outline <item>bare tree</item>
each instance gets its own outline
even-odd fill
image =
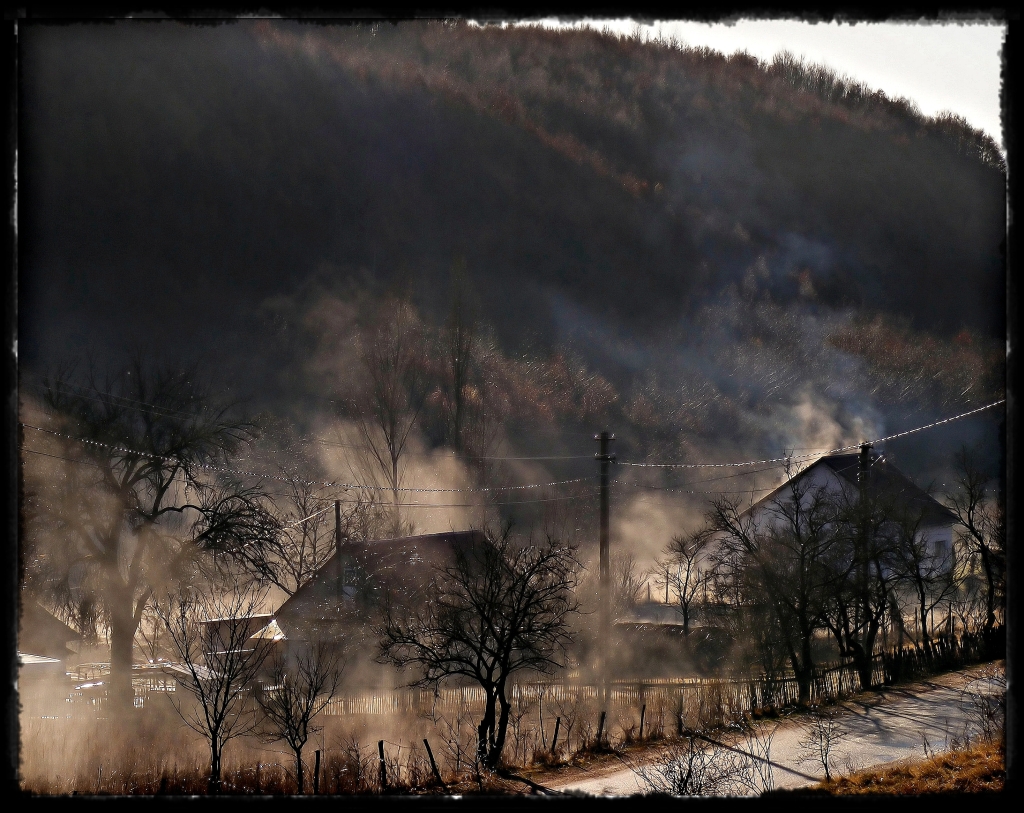
[[[186,587],[156,604],[156,611],[167,632],[176,658],[184,671],[180,685],[194,702],[188,704],[169,695],[176,711],[187,726],[205,738],[210,748],[209,793],[220,791],[223,748],[229,740],[254,731],[258,721],[252,686],[276,642],[270,637],[255,635],[253,619],[263,604],[264,595],[249,593],[222,593],[209,589]]]
[[[714,796],[735,791],[736,786],[745,784],[748,772],[748,758],[737,751],[710,742],[698,732],[686,732],[680,741],[665,748],[656,760],[648,764],[635,767],[633,771],[648,792],[668,794],[675,796]]]
[[[389,604],[381,634],[381,657],[399,667],[413,665],[422,669],[422,677],[412,685],[435,686],[448,679],[460,677],[474,681],[484,689],[486,699],[483,717],[477,729],[477,751],[481,765],[495,769],[501,760],[511,708],[509,693],[511,679],[522,671],[549,672],[560,667],[569,639],[569,616],[578,609],[574,593],[579,566],[574,549],[549,538],[539,544],[517,542],[508,525],[498,534],[486,533],[486,541],[467,549],[455,550],[454,563],[437,568],[425,607],[402,610]]]
[[[975,566],[977,562],[972,550],[964,541],[961,535],[955,535],[954,540],[954,564],[956,589],[950,601],[950,610],[963,632],[977,633],[983,630],[987,615],[987,588],[986,579]]]
[[[288,595],[292,595],[316,575],[337,550],[337,541],[361,540],[375,536],[386,518],[378,496],[372,492],[336,502],[332,495],[324,493],[324,486],[296,478],[289,478],[289,493],[270,502],[270,510],[274,518],[276,531],[261,544],[240,548],[237,556],[247,574],[257,581],[274,584]]]
[[[921,644],[927,645],[931,637],[929,629],[929,614],[936,607],[952,598],[957,586],[954,574],[952,549],[936,543],[922,528],[924,517],[923,512],[903,509],[896,520],[895,543],[891,559],[894,571],[899,581],[908,587],[914,596],[921,635]]]
[[[238,551],[237,557],[247,574],[258,582],[274,584],[290,596],[317,573],[335,551],[335,530],[334,501],[323,493],[322,487],[297,478],[289,478],[282,468],[283,479],[288,479],[288,495],[268,501],[268,508],[275,521],[274,533],[270,534],[263,544],[246,546]]]
[[[1007,680],[1004,664],[990,663],[971,675],[961,690],[959,702],[967,717],[964,727],[963,740],[967,742],[977,738],[988,741],[1001,740],[1005,735],[1006,701]]]
[[[609,562],[612,579],[612,598],[613,616],[617,616],[635,607],[640,600],[643,586],[646,582],[648,574],[639,568],[635,556],[629,552],[613,554]]]
[[[900,506],[905,497],[873,487],[873,463],[867,465],[862,451],[861,465],[862,477],[857,490],[835,492],[836,509],[835,525],[839,542],[830,561],[830,574],[832,582],[825,613],[826,624],[836,640],[842,656],[851,658],[857,670],[862,689],[870,689],[874,684],[874,662],[875,648],[884,620],[893,607],[894,588],[898,575],[891,565],[897,545],[896,520],[901,515]]]
[[[44,383],[45,423],[36,431],[36,449],[45,444],[52,457],[59,459],[60,474],[38,468],[41,458],[26,461],[26,478],[33,486],[44,523],[28,529],[26,582],[50,594],[54,602],[93,612],[108,629],[111,649],[111,696],[116,708],[132,706],[131,674],[134,640],[149,598],[201,551],[216,553],[220,562],[247,545],[260,546],[274,533],[274,522],[267,510],[258,484],[245,484],[218,470],[256,437],[255,425],[216,405],[197,381],[195,372],[151,365],[138,357],[126,369],[102,380],[90,369],[81,381],[72,368],[58,372]]]
[[[960,534],[961,543],[979,560],[986,584],[986,604],[984,630],[991,631],[997,623],[997,610],[1001,607],[1005,590],[1005,525],[1001,503],[990,494],[991,484],[990,479],[980,468],[976,454],[964,447],[957,454],[954,461],[956,476],[956,491],[948,496],[948,502],[964,530]]]
[[[264,716],[259,731],[269,741],[283,740],[293,752],[295,759],[298,794],[303,794],[304,782],[302,751],[310,736],[317,734],[323,728],[315,724],[315,719],[328,705],[337,691],[343,666],[342,656],[334,642],[316,640],[304,646],[291,658],[275,652],[269,676],[269,683],[255,696]]]
[[[706,526],[688,534],[675,536],[669,544],[665,560],[658,569],[664,573],[666,591],[670,595],[674,590],[677,605],[682,616],[684,635],[689,635],[691,614],[694,606],[705,592],[708,586],[709,572],[705,558],[708,547],[713,537],[713,530]]]
[[[792,478],[788,487],[766,504],[760,513],[742,512],[737,502],[724,498],[715,499],[707,516],[708,530],[717,534],[718,548],[714,555],[719,578],[732,585],[742,606],[759,608],[766,622],[770,622],[777,634],[775,638],[784,648],[798,683],[800,703],[809,702],[814,667],[811,643],[817,631],[823,628],[826,601],[831,594],[831,577],[828,564],[836,544],[834,502],[827,490]]]
[[[394,509],[393,523],[396,536],[400,525],[399,495],[403,477],[403,457],[409,439],[422,409],[425,400],[422,354],[422,328],[415,310],[408,300],[391,297],[384,302],[376,313],[374,322],[363,332],[361,358],[366,384],[358,402],[359,430],[374,468],[392,493]]]
[[[814,707],[809,720],[804,729],[804,735],[799,744],[806,754],[805,761],[812,761],[820,763],[825,773],[826,782],[831,782],[832,778],[831,769],[842,741],[847,738],[848,732],[842,727],[840,710]]]

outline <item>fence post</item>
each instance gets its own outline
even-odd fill
[[[321,752],[319,748],[315,752],[315,763],[313,779],[313,794],[316,795],[319,793],[319,778],[320,772]]]
[[[602,743],[602,736],[605,722],[606,712],[602,710],[599,721],[599,725],[597,733],[597,744],[599,748]]]
[[[384,741],[380,740],[378,743],[379,763],[379,779],[382,791],[383,793],[387,788],[386,767],[384,749]]]
[[[552,755],[556,754],[557,741],[559,732],[560,724],[560,715],[556,719],[556,723],[553,736],[551,750]]]
[[[440,774],[430,747],[428,741],[425,737],[423,741],[429,758],[431,767],[435,777],[440,785],[446,790],[448,790]]]
[[[639,729],[638,740],[641,741],[643,740],[643,731],[645,715],[646,708],[646,704],[643,704],[641,711]]]

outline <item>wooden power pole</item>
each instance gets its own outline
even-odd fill
[[[341,503],[340,499],[335,499],[335,517],[336,523],[335,532],[336,554],[340,554],[342,543]]]
[[[599,623],[600,625],[599,642],[601,695],[602,708],[607,709],[608,699],[609,660],[608,656],[611,627],[611,589],[609,543],[609,469],[616,456],[609,453],[609,446],[615,436],[603,430],[595,439],[600,442],[600,450],[596,457],[600,465],[600,605]]]

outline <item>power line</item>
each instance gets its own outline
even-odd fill
[[[731,463],[643,463],[616,461],[618,465],[635,467],[664,468],[698,468],[721,467],[741,467],[771,463],[792,462],[798,462],[823,456],[858,449],[866,443],[873,445],[896,439],[970,416],[999,405],[1005,403],[1005,398],[946,419],[941,420],[910,430],[873,440],[829,450],[823,450],[819,453],[762,460]]]
[[[899,438],[957,420],[963,418],[1004,403],[1006,399],[1000,399],[1000,400],[953,417],[934,422],[925,426],[892,435],[869,442],[871,444],[875,444]],[[842,451],[850,449],[859,448],[860,444],[835,451]]]
[[[696,495],[723,494],[750,494],[766,492],[772,492],[776,487],[749,489],[729,490],[691,490],[671,489],[670,491],[681,493]],[[635,501],[640,502],[649,503],[656,502],[652,498],[637,497]]]
[[[641,483],[616,483],[616,486],[620,487],[672,492],[675,491],[686,491],[686,486],[720,481],[774,470],[783,467],[784,464],[776,464],[763,468],[743,471],[732,474],[718,476],[689,482],[670,487],[649,485]],[[731,492],[719,492],[722,493],[733,493]]]
[[[730,463],[644,463],[616,461],[616,465],[644,468],[665,468],[669,469],[684,468],[709,468],[742,467],[774,463],[797,462],[819,456],[820,455],[804,455],[797,457],[793,456],[762,460]]]
[[[153,412],[169,416],[179,416],[193,418],[201,417],[198,413],[159,406],[151,403],[106,392],[90,386],[74,384],[54,383],[51,388],[65,391],[74,396],[113,406],[119,406],[144,412]],[[453,450],[446,454],[466,460],[518,461],[541,460],[549,461],[560,460],[593,460],[591,455],[504,456],[500,455],[460,455]],[[357,449],[363,448],[361,445],[316,439],[312,443],[333,447]],[[418,453],[414,452],[404,452],[406,456],[429,458],[437,456],[437,452]],[[90,396],[74,390],[90,390],[103,398]],[[117,401],[126,401],[131,403],[112,403],[105,398]],[[42,386],[36,385],[37,391],[42,391]],[[140,406],[130,406],[135,403]]]
[[[403,455],[424,458],[433,458],[439,455],[465,460],[517,461],[543,460],[547,461],[562,460],[593,460],[593,455],[559,455],[537,456],[503,456],[497,455],[493,456],[461,455],[453,450],[445,452],[429,452],[423,453],[407,452]],[[316,439],[311,442],[322,445],[334,447],[357,449],[365,448],[359,444],[345,443]]]
[[[590,477],[523,485],[461,488],[439,488],[372,486],[351,483],[304,480],[298,477],[290,478],[200,463],[194,463],[199,468],[257,478],[322,487],[385,492],[422,493],[482,493],[552,487],[583,482],[594,479]],[[774,464],[761,471],[777,468],[779,464],[797,463],[818,458],[820,453],[755,461],[724,463],[641,463],[615,461],[620,465],[644,468],[716,468]],[[78,442],[151,459],[183,464],[179,458],[163,456],[82,438],[28,424],[21,422],[21,426]],[[963,418],[1006,402],[1004,398],[994,403],[910,430],[870,441],[872,445],[900,438]],[[688,489],[648,487],[654,490],[677,491],[681,493],[742,493],[722,491],[696,491]],[[825,455],[858,449],[862,443],[825,451]],[[24,450],[66,461],[71,459],[34,450]],[[542,502],[551,500],[505,502],[496,504],[524,504],[528,502]],[[472,507],[460,504],[441,505],[437,507]],[[500,458],[505,459],[544,459],[540,458]],[[697,481],[708,482],[726,477]],[[424,504],[410,503],[404,505],[417,506]],[[578,456],[582,459],[589,456]]]
[[[306,517],[287,524],[282,527],[289,528],[297,526],[329,511],[332,506],[328,505],[328,506]]]
[[[449,488],[405,487],[376,486],[330,481],[313,481],[295,477],[285,477],[201,463],[190,463],[195,467],[261,479],[270,479],[279,481],[345,489],[419,493],[483,493],[495,491],[520,490],[550,487],[583,482],[594,479],[592,476],[542,483],[519,485],[483,487]],[[21,426],[81,443],[96,446],[131,455],[157,460],[185,464],[178,458],[150,453],[130,448],[82,438],[28,424],[20,423]]]
[[[438,508],[451,507],[469,507],[476,508],[494,506],[533,504],[581,499],[593,496],[595,494],[578,494],[576,495],[564,495],[557,497],[527,500],[507,501],[498,500],[488,503],[472,503],[450,504],[426,503],[381,503],[382,507],[398,506],[403,507]],[[62,460],[76,464],[98,468],[102,468],[93,462],[53,454],[20,446],[21,451]],[[295,526],[329,510],[333,506],[328,506],[322,510],[302,519],[284,526],[286,528]],[[358,504],[364,501],[341,498],[336,501],[348,504]],[[285,498],[293,496],[289,494],[267,493],[263,496]],[[175,477],[170,480],[188,485],[189,481]],[[333,484],[323,484],[328,487]]]
[[[168,416],[180,416],[190,418],[198,418],[202,417],[199,413],[186,410],[179,410],[103,391],[91,386],[59,382],[48,385],[51,389],[62,391],[75,397],[94,401],[112,406],[117,406],[144,412],[151,412]],[[89,390],[104,398],[94,397],[75,390]],[[45,393],[45,388],[40,384],[35,384],[36,393]],[[122,401],[129,403],[116,403]],[[104,399],[112,399],[113,403],[109,400]]]

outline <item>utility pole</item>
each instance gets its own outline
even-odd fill
[[[340,499],[335,499],[335,515],[336,525],[335,532],[336,554],[340,554],[342,544],[341,515],[341,503]]]
[[[594,457],[599,461],[600,467],[600,611],[599,619],[600,627],[600,640],[599,645],[600,663],[601,699],[602,705],[606,710],[608,701],[608,651],[611,628],[611,592],[609,542],[609,475],[610,463],[615,460],[615,456],[609,453],[609,444],[614,440],[614,436],[605,430],[594,438],[600,442],[600,452]]]
[[[335,538],[336,550],[334,558],[336,595],[339,601],[343,599],[345,590],[345,583],[343,563],[341,559],[341,542],[342,538],[341,527],[341,504],[340,499],[336,499],[334,504],[335,510]]]
[[[855,616],[856,622],[865,626],[869,623],[868,568],[868,509],[868,483],[871,464],[871,443],[863,443],[860,447],[857,481],[858,487],[858,516],[860,523],[857,536],[858,542],[856,554],[858,562],[857,581],[859,601],[855,609],[863,612],[863,618],[858,611]]]

